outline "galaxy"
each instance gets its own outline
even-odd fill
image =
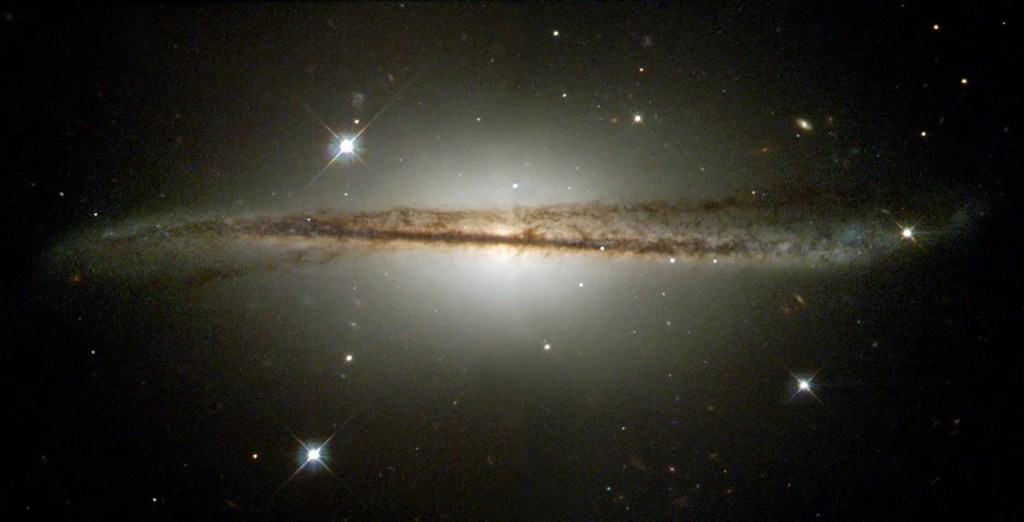
[[[10,471],[2,508],[13,518],[432,520],[699,520],[957,518],[1006,520],[1022,516],[1013,480],[1024,460],[1016,436],[1021,413],[1013,398],[1020,381],[1019,200],[1019,18],[1008,3],[708,3],[263,3],[3,9],[2,32],[6,66],[3,212],[9,261],[3,295]]]
[[[415,246],[491,251],[561,253],[591,253],[607,258],[618,256],[659,257],[673,263],[740,263],[761,266],[840,266],[875,262],[897,253],[905,240],[917,244],[912,227],[901,226],[883,212],[850,218],[802,209],[769,207],[730,200],[687,205],[658,202],[616,205],[580,204],[498,210],[438,211],[405,208],[386,211],[343,214],[322,211],[295,215],[272,215],[148,223],[105,230],[100,237],[87,236],[57,250],[53,260],[61,271],[74,271],[76,266],[91,266],[92,275],[116,275],[116,266],[127,268],[120,276],[143,273],[166,276],[170,273],[157,267],[172,258],[173,270],[224,275],[306,262],[321,263],[362,251]],[[943,229],[931,228],[931,244],[941,245],[940,235],[965,233],[969,213],[962,208]],[[237,251],[259,252],[260,263],[254,264],[231,256]]]

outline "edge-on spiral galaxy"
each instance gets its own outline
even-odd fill
[[[371,212],[322,211],[209,217],[177,217],[149,223],[134,222],[76,235],[54,249],[52,265],[71,272],[114,277],[148,277],[177,274],[193,279],[215,279],[293,264],[324,262],[369,251],[421,247],[440,249],[506,249],[563,254],[670,259],[674,263],[738,263],[795,266],[849,265],[870,263],[893,252],[921,245],[901,224],[886,210],[803,205],[785,205],[727,199],[694,203],[660,201],[616,204],[598,202],[498,209],[441,210],[402,208]],[[955,224],[956,215],[941,222],[929,216],[929,241],[934,242]]]

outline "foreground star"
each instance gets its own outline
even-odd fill
[[[824,404],[814,391],[812,386],[812,382],[817,373],[813,374],[809,377],[801,377],[791,372],[790,372],[797,383],[797,389],[789,399],[792,400],[801,394],[807,394],[814,398],[818,402]]]
[[[350,154],[354,154],[355,145],[354,140],[345,138],[340,141],[339,146],[339,154],[345,155]]]
[[[323,442],[319,444],[315,444],[304,442],[288,429],[288,432],[299,444],[302,450],[300,454],[305,456],[300,466],[280,485],[271,496],[272,499],[275,496],[282,490],[304,469],[308,467],[314,468],[321,467],[329,472],[349,493],[355,495],[352,491],[333,471],[326,463],[327,458],[324,450],[335,436],[353,419],[358,415],[358,411],[349,417],[337,428],[335,432]]]
[[[899,228],[899,238],[897,242],[910,241],[917,246],[920,246],[916,238],[916,231],[917,224],[913,225],[904,225],[894,219],[892,220]]]
[[[337,476],[325,462],[325,458],[324,449],[334,436],[333,435],[321,444],[317,446],[303,442],[293,435],[302,447],[305,452],[305,459],[302,463],[281,485],[271,496],[271,498],[275,496],[282,490],[304,469],[308,466],[321,466],[337,479]]]
[[[307,463],[312,462],[321,462],[321,448],[312,448],[307,451]]]
[[[914,236],[914,227],[910,226],[911,227],[901,227],[900,236],[899,241],[909,240],[917,245],[917,241]]]
[[[384,113],[397,98],[392,98],[388,103],[383,106],[354,136],[349,137],[340,135],[329,126],[306,105],[302,106],[335,138],[337,145],[337,152],[331,159],[310,181],[303,190],[305,190],[315,183],[337,160],[343,156],[349,156],[353,158],[365,167],[367,167],[357,152],[357,147],[356,143],[359,138],[376,120],[380,115]]]

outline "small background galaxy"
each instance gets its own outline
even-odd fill
[[[5,6],[0,26],[4,66],[3,213],[8,244],[2,299],[8,467],[1,508],[17,518],[523,520],[1017,518],[1021,411],[1014,398],[1021,376],[1018,211],[1021,20],[1007,3],[890,2],[725,2],[576,4],[428,3],[268,4],[75,8]]]

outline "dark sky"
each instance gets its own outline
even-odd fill
[[[784,518],[866,518],[962,513],[1021,514],[1005,473],[1022,461],[1008,428],[1021,417],[1010,397],[1020,378],[1012,325],[1020,319],[1017,215],[1021,103],[1019,18],[1009,3],[886,2],[490,3],[251,3],[195,6],[5,7],[0,25],[3,81],[3,214],[14,259],[3,286],[13,432],[10,513],[71,516],[407,519]],[[80,261],[81,271],[55,269],[53,251],[67,239],[206,217],[275,215],[279,212],[486,209],[642,201],[736,201],[873,213],[893,222],[892,256],[874,265],[851,268],[740,267],[720,270],[663,259],[596,260],[571,254],[420,248],[381,251],[206,281],[183,265],[179,274],[139,280],[124,275],[161,264],[159,250]],[[949,237],[947,224],[914,221],[915,240],[898,237],[902,222],[929,213],[970,216],[970,234]],[[289,481],[301,444],[319,445],[330,437],[330,473],[311,464]],[[267,252],[223,249],[256,267]],[[355,138],[355,155],[338,154],[339,138]],[[796,386],[809,378],[816,396]]]

